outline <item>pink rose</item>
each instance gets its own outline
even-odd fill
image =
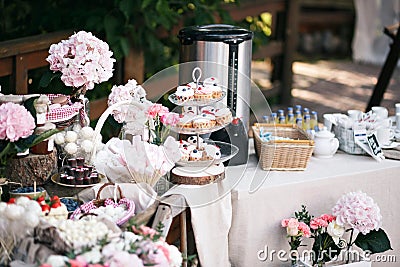
[[[150,237],[152,239],[158,232],[155,230],[149,227],[142,225],[139,228],[139,229],[134,226],[132,226],[132,229],[134,233],[141,235]]]
[[[69,261],[69,265],[70,263],[71,267],[86,267],[87,263],[86,262],[83,258],[78,256],[76,259],[70,259]]]
[[[299,225],[298,229],[302,232],[304,237],[308,237],[307,238],[311,236],[311,232],[309,227],[303,222],[300,222]]]
[[[20,105],[12,103],[5,103],[0,106],[0,140],[8,140],[11,142],[16,142],[21,138],[25,138],[33,134],[33,132],[36,126],[35,124],[35,120],[28,110],[24,107]]]
[[[324,228],[328,226],[328,222],[321,218],[316,218],[312,219],[310,223],[310,227],[315,230],[319,228]]]
[[[163,114],[165,115],[161,116],[160,120],[164,125],[168,125],[175,126],[179,121],[179,114],[171,112],[172,113]]]

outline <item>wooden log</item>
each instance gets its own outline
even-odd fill
[[[205,185],[221,180],[225,178],[224,166],[222,163],[219,165],[215,165],[207,168],[199,167],[180,167],[174,168],[171,172],[171,182],[175,184],[201,185]]]
[[[50,175],[57,171],[57,154],[55,149],[51,154],[45,155],[39,155],[31,154],[26,157],[22,158],[14,158],[9,160],[7,170],[7,176],[10,181],[20,183],[24,186],[32,186],[35,180],[38,185],[43,185]]]

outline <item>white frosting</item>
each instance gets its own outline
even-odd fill
[[[215,116],[211,114],[207,114],[203,113],[202,114],[196,117],[196,122],[199,118],[200,119],[215,120]]]
[[[205,147],[205,151],[209,157],[212,157],[214,159],[219,159],[221,158],[221,154],[220,150],[217,146],[213,145],[206,145]]]
[[[219,84],[219,80],[215,77],[208,77],[210,78],[206,78],[203,82],[204,85],[207,86],[214,86]]]
[[[210,87],[206,86],[207,87],[201,86],[200,85],[198,89],[197,87],[196,94],[203,95],[209,95],[213,93],[213,91]]]
[[[219,117],[231,114],[231,112],[229,108],[224,108],[217,110],[215,114],[215,116]]]
[[[211,106],[206,106],[202,108],[201,109],[201,113],[212,114],[210,115],[215,115],[215,113],[217,109],[215,107]]]
[[[176,93],[174,94],[178,97],[184,97],[188,98],[194,96],[194,90],[192,88],[185,86],[178,86],[177,89]]]
[[[185,113],[196,114],[197,108],[194,106],[183,106],[183,113]]]
[[[196,146],[188,144],[185,144],[187,145],[181,147],[180,149],[181,153],[188,154],[189,154],[194,150],[196,149]]]
[[[195,159],[196,160],[200,160],[202,158],[203,154],[203,152],[199,150],[196,149],[194,150],[190,153],[190,157]]]
[[[201,143],[200,144],[204,143],[204,142],[203,138],[195,136],[190,136],[187,140],[188,143],[195,145],[197,145],[197,142]]]

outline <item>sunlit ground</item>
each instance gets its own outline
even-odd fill
[[[294,75],[293,80],[293,104],[300,104],[318,112],[320,116],[325,113],[339,112],[344,113],[350,109],[354,109],[365,110],[373,89],[377,81],[381,68],[380,66],[361,64],[354,63],[350,61],[320,61],[311,63],[299,62],[295,62],[293,66]],[[384,96],[384,100],[380,103],[389,109],[389,114],[394,116],[394,103],[400,103],[400,69],[398,68],[394,73]],[[272,86],[268,79],[270,69],[267,63],[261,62],[253,62],[252,69],[252,78],[259,86],[262,89],[268,90]],[[273,106],[273,109],[278,108]]]

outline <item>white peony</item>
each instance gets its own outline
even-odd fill
[[[78,149],[77,145],[74,143],[68,143],[64,148],[67,153],[72,155],[77,153]]]
[[[329,223],[327,228],[327,232],[332,238],[336,245],[339,243],[340,239],[343,235],[345,233],[345,229],[344,227],[337,224],[335,220]]]
[[[78,138],[78,134],[76,132],[72,131],[67,131],[65,135],[65,141],[68,143],[72,143],[76,142]]]
[[[173,245],[169,245],[168,247],[169,255],[169,263],[171,267],[180,267],[182,263],[182,254],[178,249],[177,247]]]
[[[93,249],[87,252],[80,255],[80,256],[84,258],[86,262],[91,263],[97,263],[101,261],[102,259],[102,255],[99,249],[97,248],[93,248]]]

